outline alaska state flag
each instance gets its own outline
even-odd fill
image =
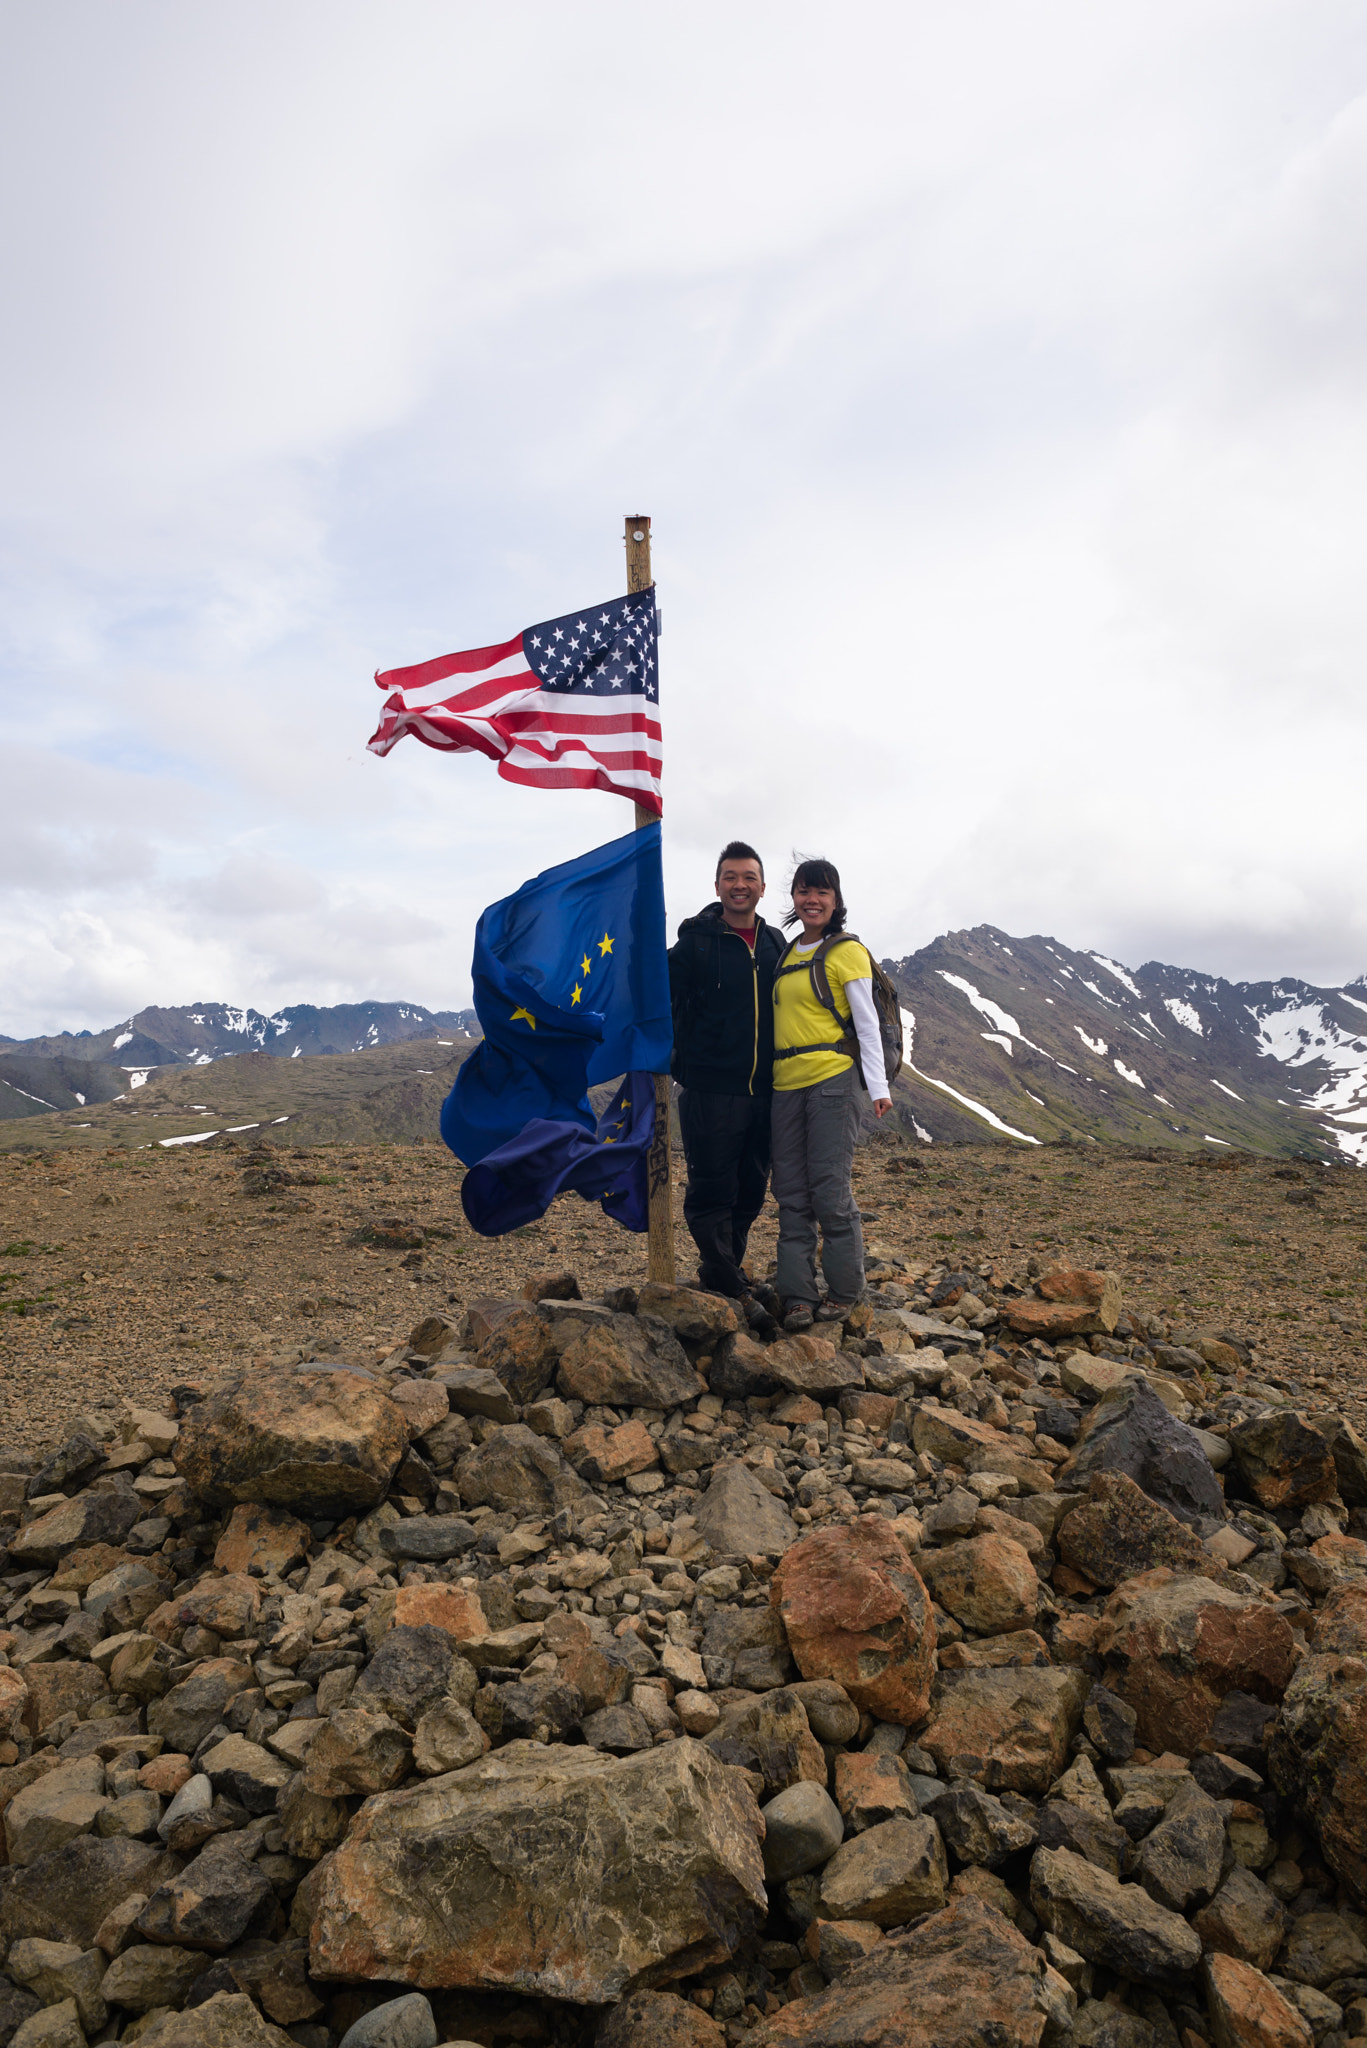
[[[530,1201],[533,1180],[545,1197],[517,1222],[542,1213],[562,1187],[575,1187],[601,1200],[610,1190],[594,1186],[600,1147],[624,1144],[609,1177],[615,1188],[643,1112],[634,1098],[619,1130],[598,1129],[586,1095],[590,1085],[618,1077],[667,1071],[672,1043],[659,824],[651,824],[540,875],[482,913],[476,932],[473,972],[475,1007],[485,1038],[461,1068],[441,1115],[441,1136],[466,1166],[490,1168],[462,1192],[472,1225],[492,1236],[514,1225],[497,1219]],[[507,1169],[520,1190],[514,1202],[508,1187],[494,1200],[490,1178]]]

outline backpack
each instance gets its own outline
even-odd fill
[[[807,968],[810,972],[813,993],[821,1004],[830,1011],[842,1030],[838,1041],[775,1050],[775,1060],[810,1051],[836,1051],[852,1058],[863,1080],[862,1066],[853,1020],[842,1019],[834,1001],[823,962],[833,946],[848,942],[858,943],[856,934],[844,932],[823,938],[808,962],[781,963],[775,971],[775,978]],[[870,953],[873,999],[889,1086],[902,1068],[904,1053],[904,1034],[898,993],[890,979]]]

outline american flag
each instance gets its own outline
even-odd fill
[[[597,788],[629,797],[657,816],[661,813],[661,729],[658,717],[657,620],[654,587],[531,627],[505,643],[443,656],[423,664],[375,674],[376,685],[392,691],[368,749],[383,757],[407,732],[436,749],[480,752],[497,761],[499,775],[516,782],[547,788]],[[455,674],[478,678],[452,697],[435,696],[435,687]]]

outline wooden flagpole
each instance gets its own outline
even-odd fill
[[[648,1163],[648,1276],[651,1281],[672,1285],[676,1282],[670,1164],[670,1091],[668,1075],[655,1075],[655,1126]],[[644,591],[652,585],[650,518],[636,514],[625,519],[625,541],[628,594]],[[657,822],[651,812],[638,804],[634,809],[637,830]]]

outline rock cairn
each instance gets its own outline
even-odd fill
[[[1367,2033],[1367,1446],[1338,1412],[1292,1410],[1234,1335],[1133,1326],[1112,1275],[1061,1269],[1028,1284],[942,1268],[890,1272],[844,1324],[760,1342],[727,1301],[687,1288],[616,1289],[589,1303],[568,1273],[421,1325],[387,1357],[284,1354],[265,1367],[176,1391],[167,1414],[128,1406],[115,1437],[94,1417],[36,1471],[0,1458],[5,1624],[0,1639],[0,2048],[139,2041],[149,2048],[542,2048],[970,2048],[1335,2048]]]

